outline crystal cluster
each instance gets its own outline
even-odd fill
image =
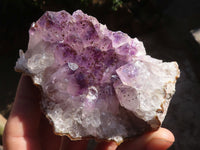
[[[179,70],[176,62],[165,62],[152,58],[146,54],[143,44],[136,38],[132,39],[126,34],[120,31],[114,32],[108,30],[106,26],[99,23],[96,18],[84,14],[81,10],[77,10],[71,15],[65,11],[53,12],[47,11],[37,22],[33,23],[29,31],[30,40],[29,38],[28,50],[24,53],[20,49],[20,57],[17,62],[15,69],[31,76],[35,84],[40,86],[42,90],[42,101],[41,103],[43,111],[53,126],[56,134],[69,136],[72,139],[80,139],[89,137],[93,137],[104,140],[113,140],[118,143],[122,142],[124,138],[132,137],[151,130],[155,130],[159,128],[166,114],[170,100],[175,91],[175,84],[176,80],[179,76]]]

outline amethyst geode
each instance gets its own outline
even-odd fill
[[[143,44],[136,38],[132,39],[126,34],[119,31],[115,32],[108,30],[106,26],[99,23],[96,18],[84,14],[81,10],[77,10],[71,15],[65,11],[53,12],[47,12],[35,23],[33,23],[29,31],[30,39],[27,52],[25,54],[20,49],[20,57],[17,62],[15,69],[31,76],[35,84],[40,86],[42,91],[42,108],[45,114],[54,128],[56,134],[63,135],[67,135],[72,139],[79,139],[89,137],[93,137],[104,140],[113,140],[118,143],[122,142],[124,138],[132,137],[151,130],[155,130],[159,128],[166,114],[169,103],[175,91],[175,86],[176,80],[179,76],[179,70],[176,62],[164,63],[160,60],[152,58],[146,54]]]

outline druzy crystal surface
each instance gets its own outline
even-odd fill
[[[29,38],[28,50],[24,53],[20,49],[20,57],[17,62],[15,69],[31,76],[35,84],[41,88],[42,94],[42,109],[52,125],[56,134],[69,136],[72,139],[79,139],[89,137],[93,137],[104,140],[113,140],[119,143],[125,138],[132,137],[151,130],[155,130],[159,128],[166,114],[170,100],[175,91],[175,84],[176,80],[179,76],[179,70],[176,62],[163,62],[146,55],[145,49],[142,43],[136,38],[132,39],[126,34],[120,31],[114,32],[108,30],[106,26],[99,23],[96,18],[84,14],[81,10],[77,10],[71,15],[65,11],[53,12],[47,11],[37,22],[33,23],[29,31],[30,40]]]

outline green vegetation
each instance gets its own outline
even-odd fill
[[[6,123],[6,119],[0,114],[0,136],[4,135],[3,134],[4,128]]]

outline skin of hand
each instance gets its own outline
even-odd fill
[[[40,109],[40,101],[41,97],[39,89],[34,85],[30,77],[22,75],[17,90],[15,99],[12,110],[9,117],[4,131],[3,140],[3,144],[4,150],[87,150],[88,140],[72,141],[68,138],[55,135],[51,126],[46,118],[42,113]],[[175,140],[173,135],[168,129],[160,128],[159,130],[152,132],[146,134],[131,140],[127,140],[118,146],[115,142],[99,142],[96,146],[95,150],[165,150],[171,146]]]

